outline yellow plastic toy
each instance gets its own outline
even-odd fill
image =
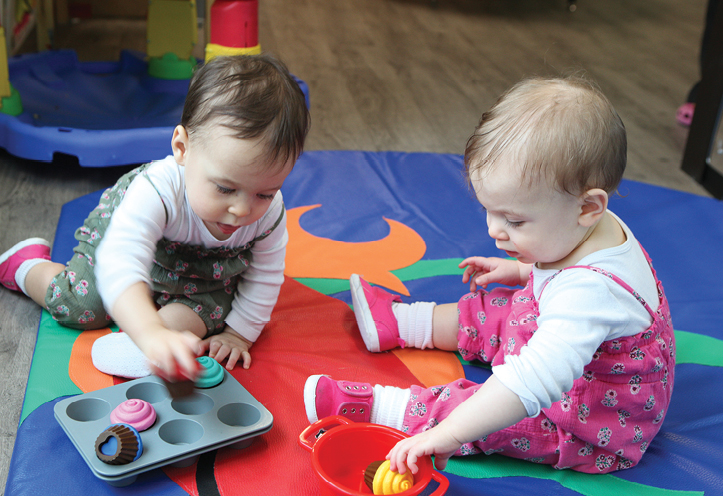
[[[261,47],[258,45],[251,47],[228,47],[216,44],[208,43],[205,49],[205,61],[208,62],[213,58],[219,56],[246,55],[257,55],[261,53]]]
[[[414,484],[414,480],[410,471],[405,472],[403,475],[390,469],[390,461],[386,460],[382,462],[374,462],[369,465],[365,474],[365,481],[375,495],[388,495],[400,493],[412,488]]]
[[[7,51],[5,39],[5,29],[0,25],[0,97],[4,98],[10,96],[11,92],[11,88],[9,80],[8,63]]]
[[[23,109],[20,96],[16,89],[12,85],[9,80],[8,62],[4,28],[0,25],[0,112],[10,115],[15,116],[19,115]]]
[[[193,48],[198,42],[196,6],[195,0],[149,0],[147,23],[147,54],[149,58],[149,75],[164,79],[190,79],[197,62],[192,55]]]

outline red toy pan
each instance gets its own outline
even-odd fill
[[[396,443],[409,436],[399,431],[385,426],[367,423],[357,423],[340,416],[332,416],[320,420],[306,428],[299,436],[299,444],[311,453],[312,466],[320,481],[321,494],[325,496],[360,496],[373,494],[364,481],[364,472],[371,462],[382,460]],[[449,486],[448,479],[435,470],[430,457],[424,457],[418,461],[419,471],[414,476],[414,485],[410,489],[398,494],[402,496],[411,496],[420,494],[434,478],[440,485],[432,496],[444,495]]]

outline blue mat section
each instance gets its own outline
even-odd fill
[[[484,212],[464,183],[461,156],[421,153],[328,151],[305,153],[282,189],[287,208],[318,204],[322,206],[305,214],[300,222],[304,229],[317,236],[338,240],[358,242],[380,239],[390,232],[384,217],[398,221],[412,228],[425,240],[428,248],[422,260],[461,258],[473,255],[505,256],[488,236]],[[723,287],[717,281],[723,270],[723,202],[712,199],[627,180],[622,183],[618,195],[611,197],[610,208],[628,224],[650,255],[666,291],[676,329],[722,338],[721,319],[716,310],[723,310]],[[411,297],[402,297],[407,301],[433,300],[442,303],[456,301],[465,289],[458,276],[445,276],[427,280],[408,281]],[[347,291],[337,296],[351,302]]]
[[[61,398],[38,407],[25,421],[19,431],[10,469],[11,478],[7,482],[5,496],[50,494],[62,495],[140,494],[166,496],[181,496],[187,494],[176,484],[166,477],[162,471],[156,470],[140,475],[132,485],[125,488],[114,488],[94,476],[68,437],[54,418],[53,407]]]
[[[538,495],[600,495],[606,477],[632,482],[616,495],[723,494],[723,366],[702,365],[707,345],[720,347],[722,338],[723,286],[716,283],[723,272],[723,202],[626,180],[620,188],[621,196],[612,199],[610,208],[624,219],[650,254],[667,293],[676,330],[714,338],[708,343],[693,339],[693,346],[685,350],[686,361],[676,366],[676,383],[671,407],[659,436],[655,439],[639,466],[610,476],[584,476],[582,486],[570,486],[567,481],[518,476],[475,479],[449,473],[451,495],[502,495],[534,493]],[[283,188],[287,208],[322,204],[300,218],[301,227],[313,235],[336,240],[358,242],[378,240],[390,232],[384,218],[396,220],[415,230],[428,244],[423,263],[472,255],[503,256],[488,237],[484,214],[463,181],[461,157],[454,155],[331,151],[304,153]],[[160,471],[154,471],[139,483],[124,489],[113,488],[95,480],[52,416],[52,402],[34,411],[19,428],[6,494],[28,496],[50,491],[56,494],[177,494],[181,490]],[[432,300],[441,303],[455,301],[467,291],[458,275],[433,275],[408,279],[397,271],[412,295],[405,301]],[[96,203],[100,191],[67,204],[63,209],[54,248],[55,260],[67,260],[75,243],[71,234]],[[466,365],[465,370],[470,379],[481,382],[490,374],[487,368]],[[341,291],[333,296],[349,302],[349,291]],[[474,460],[483,465],[491,459],[480,455]]]
[[[33,53],[11,58],[8,63],[10,81],[21,97],[23,112],[16,117],[0,113],[0,146],[13,155],[32,160],[51,161],[56,153],[76,156],[81,166],[98,167],[142,163],[163,157],[171,152],[170,142],[173,130],[180,121],[189,80],[165,80],[148,76],[148,66],[143,53],[123,51],[117,62],[79,62],[76,53],[70,50]],[[296,79],[304,93],[309,106],[308,87],[305,82]]]

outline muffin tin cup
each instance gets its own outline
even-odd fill
[[[269,431],[274,423],[270,412],[247,391],[234,377],[224,370],[224,377],[220,384],[212,388],[194,389],[193,395],[183,398],[173,399],[160,378],[151,376],[65,399],[57,403],[54,408],[55,417],[71,440],[95,476],[114,486],[124,486],[133,483],[138,475],[147,471],[167,465],[186,466],[193,464],[200,454],[226,446],[242,449],[249,446],[255,437]],[[157,418],[153,425],[140,433],[144,451],[137,460],[123,465],[109,465],[98,459],[95,450],[95,441],[102,431],[111,425],[110,414],[114,408],[128,399],[139,399],[150,403],[156,411]]]

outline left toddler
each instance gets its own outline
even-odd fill
[[[141,377],[153,372],[170,379],[195,378],[197,371],[196,356],[207,352],[230,370],[238,363],[247,369],[251,363],[250,349],[269,320],[283,281],[284,259],[288,236],[281,187],[302,151],[310,121],[303,93],[285,66],[271,55],[217,57],[198,69],[191,80],[181,119],[171,138],[172,156],[136,168],[103,193],[99,203],[75,234],[78,244],[66,265],[50,261],[50,243],[37,237],[16,244],[0,256],[0,281],[6,288],[23,292],[48,311],[62,325],[81,330],[104,328],[113,320],[124,332],[111,334],[96,341],[93,350],[93,363],[102,371],[126,377]]]

